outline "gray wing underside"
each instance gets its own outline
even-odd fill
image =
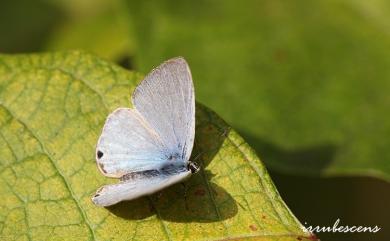
[[[135,90],[132,97],[132,101],[135,107],[148,122],[153,129],[157,132],[168,148],[171,153],[178,153],[183,160],[187,162],[190,157],[193,146],[195,131],[195,103],[194,90],[192,78],[188,65],[183,58],[179,57],[167,61],[152,71],[139,85]]]

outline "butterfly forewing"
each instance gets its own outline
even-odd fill
[[[192,77],[188,65],[184,59],[179,57],[167,61],[152,71],[140,84],[135,90],[132,97],[133,103],[135,107],[164,141],[170,151],[176,157],[180,157],[184,162],[189,159],[193,145],[195,129],[195,108],[194,91]]]

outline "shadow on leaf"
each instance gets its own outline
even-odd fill
[[[269,168],[282,172],[315,176],[321,175],[321,174],[329,165],[333,160],[337,150],[337,145],[327,143],[320,145],[302,148],[292,149],[286,149],[267,141],[249,134],[243,131],[239,131],[242,135],[258,153],[262,161],[264,161]]]
[[[177,184],[170,187],[148,197],[144,197],[136,200],[122,202],[106,208],[115,215],[122,218],[132,220],[143,219],[156,214],[160,219],[178,222],[216,222],[227,219],[236,215],[238,211],[236,202],[232,196],[221,187],[211,182],[214,173],[204,169],[213,160],[229,132],[228,126],[216,115],[213,112],[202,105],[197,103],[196,110],[196,134],[194,147],[192,153],[191,159],[202,166],[201,170],[183,183],[186,185]]]

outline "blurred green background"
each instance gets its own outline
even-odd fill
[[[284,1],[280,0],[216,1],[185,1],[67,0],[1,0],[0,5],[0,53],[18,53],[78,49],[87,50],[130,69],[146,73],[163,61],[174,56],[185,56],[191,67],[196,89],[197,100],[212,108],[241,133],[266,164],[277,187],[287,204],[303,224],[311,225],[332,226],[338,217],[343,225],[381,226],[382,230],[375,234],[346,234],[318,233],[322,240],[389,240],[390,166],[390,2],[385,0],[306,0]]]

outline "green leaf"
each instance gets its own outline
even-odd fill
[[[186,201],[182,185],[175,185],[156,195],[118,204],[109,208],[95,207],[91,201],[91,196],[100,186],[118,181],[104,177],[98,170],[95,161],[95,145],[107,115],[116,108],[130,106],[130,94],[143,76],[125,70],[91,55],[78,52],[62,52],[36,55],[0,55],[0,194],[0,240],[190,240],[210,240],[232,238],[242,239],[254,237],[260,240],[294,240],[313,237],[301,230],[302,226],[285,205],[274,186],[264,166],[243,139],[212,111],[198,103],[196,111],[196,145],[192,156],[202,153],[198,161],[204,168],[186,182]]]
[[[370,175],[390,180],[390,154],[388,150],[390,129],[389,95],[390,83],[390,5],[388,0],[378,0],[368,3],[362,0],[322,1],[301,0],[297,1],[268,0],[264,1],[249,0],[239,4],[232,0],[207,2],[137,1],[129,5],[137,37],[136,66],[144,72],[168,57],[180,55],[186,57],[192,67],[197,89],[197,98],[209,106],[240,131],[259,153],[268,166],[277,170],[296,174],[317,175]]]

